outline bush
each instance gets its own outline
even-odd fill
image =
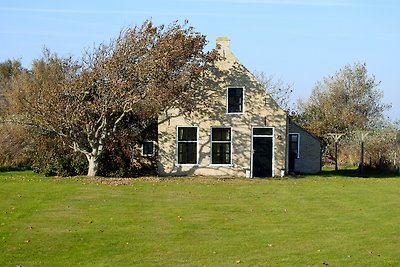
[[[31,143],[31,139],[26,129],[19,125],[7,124],[0,124],[0,166],[19,167],[24,167],[29,166],[29,157],[28,152],[30,148]]]
[[[143,157],[141,154],[141,144],[143,140],[156,140],[157,136],[157,123],[151,125],[141,134],[137,134],[130,130],[128,124],[117,134],[111,137],[104,147],[104,151],[99,159],[99,169],[97,175],[109,177],[132,177],[156,173],[156,156],[150,157]],[[33,149],[30,153],[32,168],[36,172],[41,173],[47,176],[68,176],[87,175],[88,163],[86,157],[81,153],[73,152],[71,148],[66,145],[61,138],[54,134],[44,134],[35,136],[34,141]]]
[[[107,144],[104,152],[100,159],[98,175],[112,177],[132,177],[156,173],[156,157],[145,157],[141,156],[141,148],[140,143],[147,138],[154,140],[154,136],[149,136],[145,133],[139,136],[136,136],[127,130],[123,130],[119,134],[114,136]]]
[[[32,170],[38,173],[41,173],[47,176],[69,176],[84,175],[87,170],[87,159],[80,153],[73,153],[70,148],[65,146],[59,137],[52,135],[40,135],[35,140],[35,149],[31,152]]]

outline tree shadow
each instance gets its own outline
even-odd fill
[[[324,170],[317,174],[309,175],[307,176],[311,176],[326,177],[326,178],[333,177],[341,177],[362,178],[397,178],[399,177],[398,173],[391,172],[389,171],[379,170],[370,168],[366,168],[363,173],[358,169],[326,170]]]

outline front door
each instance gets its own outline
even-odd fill
[[[273,128],[253,128],[252,146],[252,177],[273,177]]]

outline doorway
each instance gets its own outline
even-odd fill
[[[274,159],[273,150],[273,141],[274,129],[270,127],[265,127],[261,128],[253,128],[252,131],[252,177],[273,177],[273,157]]]

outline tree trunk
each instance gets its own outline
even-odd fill
[[[335,142],[335,171],[338,171],[338,142]]]
[[[360,169],[362,176],[364,173],[364,141],[362,141],[361,144],[361,159]]]
[[[99,161],[98,163],[99,158],[98,156],[94,156],[91,154],[87,154],[86,156],[89,164],[88,167],[88,172],[87,176],[91,176],[92,177],[97,175],[98,167]]]

